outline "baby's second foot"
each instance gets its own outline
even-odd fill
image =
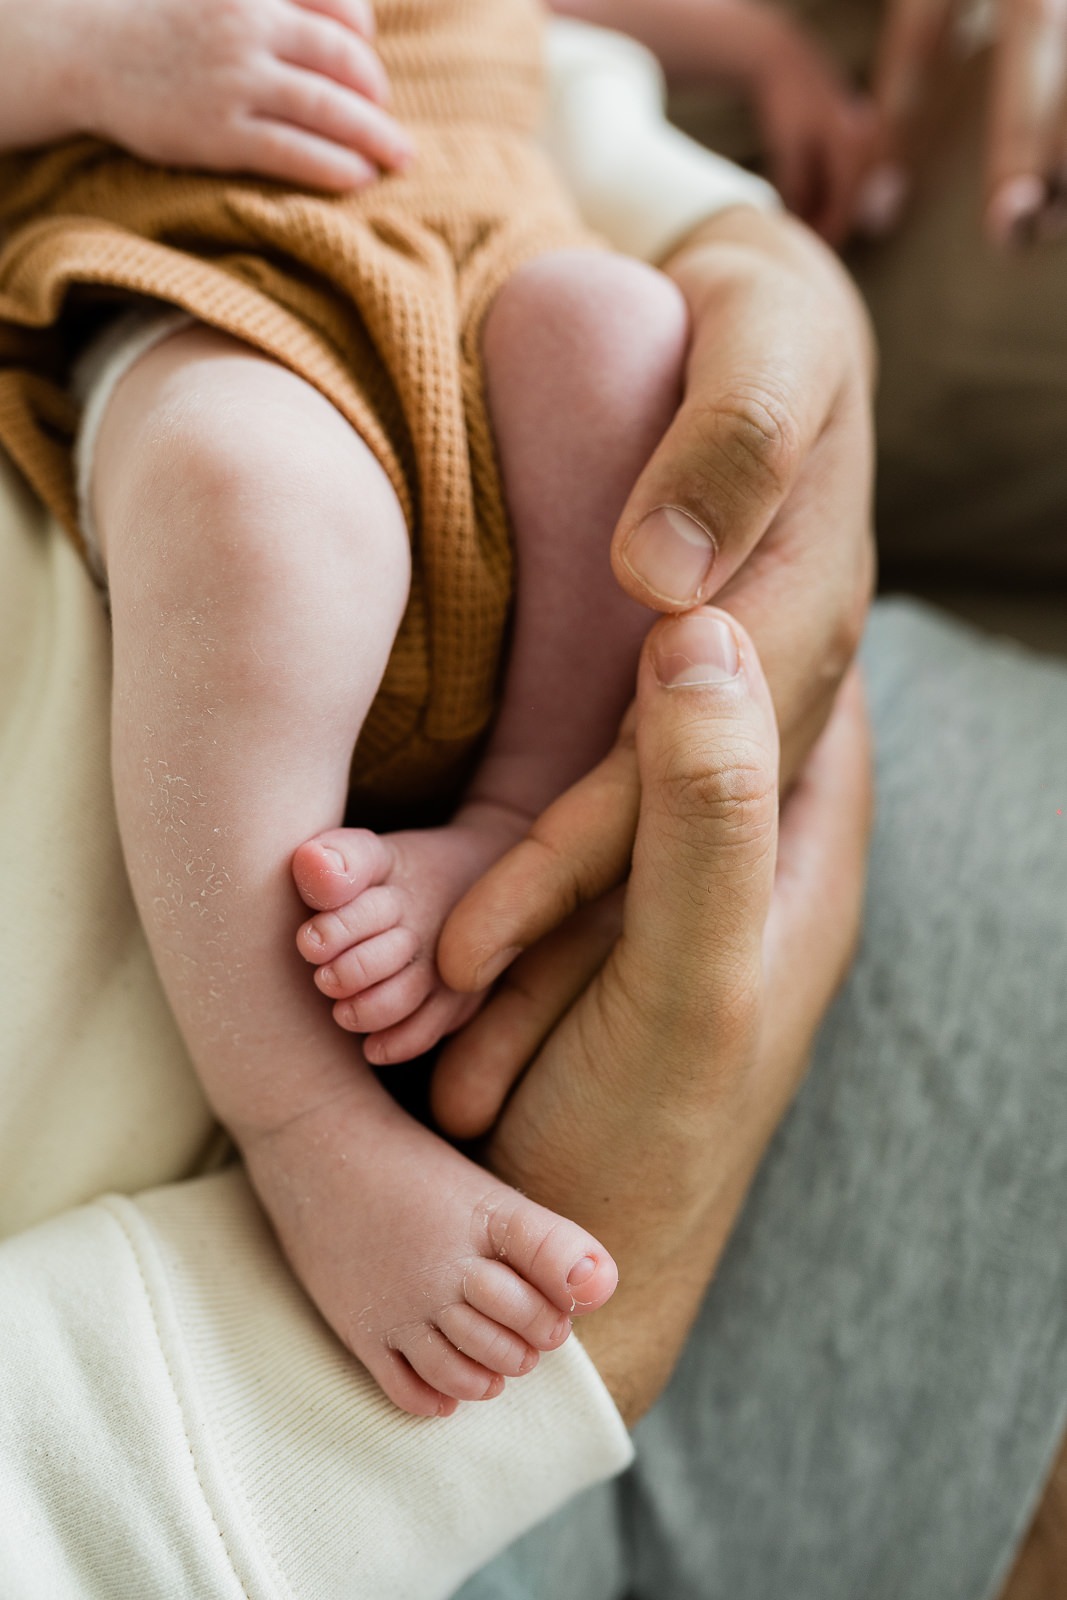
[[[368,1086],[356,1072],[346,1093],[328,1096],[321,1106],[270,1133],[241,1141],[248,1169],[300,1281],[335,1331],[398,1406],[419,1416],[449,1416],[459,1400],[493,1399],[509,1377],[523,1376],[536,1366],[540,1353],[558,1349],[570,1334],[571,1318],[599,1309],[614,1291],[618,1277],[612,1257],[589,1233],[501,1183],[403,1113],[373,1080]]]
[[[483,802],[467,806],[448,827],[379,835],[363,829],[336,829],[302,844],[293,857],[294,880],[305,903],[318,913],[302,926],[296,939],[301,955],[316,967],[315,983],[334,1003],[334,1019],[346,1030],[366,1035],[364,1050],[372,1064],[385,1065],[419,1056],[468,1019],[477,1008],[480,998],[450,990],[440,978],[434,959],[438,935],[449,912],[476,879],[526,832],[531,820],[512,810]]]

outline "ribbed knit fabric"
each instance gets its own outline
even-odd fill
[[[70,445],[77,417],[66,390],[72,355],[116,297],[149,296],[175,305],[280,360],[322,391],[370,444],[400,497],[413,537],[412,594],[383,684],[363,731],[354,768],[354,787],[385,801],[416,799],[452,777],[491,715],[513,578],[510,541],[483,392],[478,345],[481,321],[496,292],[521,263],[547,250],[593,243],[535,141],[541,115],[541,27],[535,0],[379,0],[377,45],[393,86],[393,110],[416,137],[419,157],[408,175],[386,177],[359,194],[337,197],[256,181],[155,168],[97,141],[81,140],[0,159],[0,440],[50,507],[77,537]]]
[[[63,1215],[0,1245],[0,1586],[5,1600],[390,1600],[444,1600],[474,1568],[571,1496],[629,1463],[633,1449],[607,1392],[575,1337],[491,1405],[466,1405],[447,1423],[404,1416],[387,1402],[363,1368],[340,1347],[288,1273],[239,1169],[129,1199],[114,1197]]]

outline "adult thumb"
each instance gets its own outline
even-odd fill
[[[839,351],[825,329],[825,298],[795,272],[772,267],[732,276],[696,307],[683,401],[667,432],[638,479],[616,528],[611,559],[617,581],[633,598],[660,611],[682,611],[711,599],[748,558],[789,496],[839,397],[842,370]]]
[[[647,640],[640,668],[637,713],[637,751],[643,796],[618,959],[648,1005],[673,1007],[681,989],[691,982],[704,999],[706,1014],[718,1032],[733,1019],[746,1025],[760,994],[761,945],[774,882],[778,808],[778,734],[770,695],[753,643],[738,623],[725,612],[708,608],[658,622]]]

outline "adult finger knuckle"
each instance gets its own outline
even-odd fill
[[[748,844],[762,839],[773,828],[777,801],[777,775],[765,751],[756,746],[739,743],[729,750],[710,753],[707,759],[696,765],[688,762],[666,778],[672,816],[698,841],[712,828],[719,843]]]
[[[765,388],[739,389],[725,399],[708,404],[698,418],[698,430],[703,442],[701,453],[703,473],[714,496],[733,501],[754,495],[762,501],[778,501],[784,496],[796,472],[800,457],[798,430],[785,397]]]

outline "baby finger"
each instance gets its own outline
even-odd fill
[[[334,192],[349,192],[366,186],[378,177],[378,169],[360,154],[294,126],[265,117],[251,117],[246,120],[236,139],[227,166],[287,183]]]
[[[367,160],[387,169],[403,169],[415,152],[410,137],[397,121],[371,101],[316,74],[294,67],[278,64],[278,69],[256,108],[259,114],[290,123],[319,137],[356,152]]]
[[[279,43],[280,59],[336,82],[381,105],[388,104],[389,86],[387,75],[378,56],[368,43],[331,19],[307,12],[294,14]]]
[[[331,17],[369,41],[375,37],[376,27],[374,12],[370,0],[295,0],[295,4],[303,9]]]

